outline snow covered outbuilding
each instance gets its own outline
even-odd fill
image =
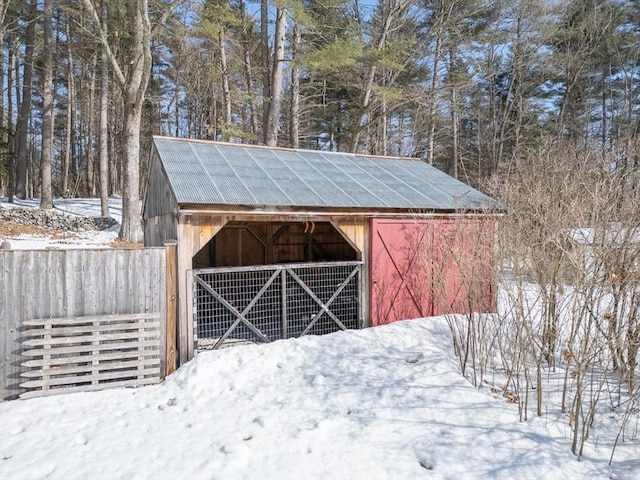
[[[487,311],[495,307],[491,273],[493,224],[498,203],[493,199],[421,161],[330,152],[284,149],[154,136],[143,206],[145,246],[158,246],[177,241],[177,347],[180,365],[192,357],[195,350],[248,341],[266,342],[286,338],[389,323],[398,320],[450,312]],[[473,269],[462,273],[461,262],[474,263]]]

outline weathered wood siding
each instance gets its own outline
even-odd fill
[[[163,246],[166,241],[177,239],[177,227],[179,207],[162,166],[154,149],[151,156],[150,167],[146,187],[143,210],[143,217],[145,246]]]
[[[153,217],[154,218],[144,220],[144,231],[145,247],[154,247],[161,246],[170,241],[173,241],[177,239],[177,218],[175,214],[171,213],[165,215]]]
[[[59,250],[26,251],[0,251],[0,358],[0,399],[14,398],[25,391],[18,386],[25,380],[19,375],[28,369],[21,366],[25,325],[25,321],[54,318],[66,318],[132,314],[158,314],[161,321],[160,358],[164,359],[166,354],[166,248],[141,249]],[[164,360],[162,366],[164,376]]]
[[[151,159],[151,163],[147,181],[143,209],[143,218],[146,219],[164,215],[170,213],[177,213],[179,209],[175,196],[167,180],[167,177],[155,151],[152,152]]]

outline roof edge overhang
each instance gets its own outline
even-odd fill
[[[299,218],[309,217],[410,217],[414,218],[451,216],[462,217],[499,217],[504,215],[504,211],[488,209],[410,209],[382,208],[374,209],[370,208],[338,207],[265,206],[245,205],[220,205],[180,203],[180,214],[185,216],[206,215],[230,215],[273,216],[291,215]]]

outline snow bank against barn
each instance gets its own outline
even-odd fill
[[[529,479],[550,478],[633,478],[640,469],[635,450],[621,454],[625,460],[608,468],[609,449],[587,452],[582,462],[576,462],[561,431],[541,419],[518,424],[516,407],[487,391],[476,391],[457,372],[444,319],[431,318],[358,331],[346,331],[321,337],[306,337],[259,346],[244,346],[202,353],[158,386],[75,394],[0,403],[0,478],[103,479],[361,479],[478,478]]]

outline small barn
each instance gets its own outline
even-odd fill
[[[472,309],[489,311],[495,305],[491,275],[492,243],[477,241],[479,231],[491,240],[496,201],[423,162],[413,159],[386,158],[333,152],[294,150],[162,137],[154,137],[143,207],[145,246],[158,246],[177,241],[176,279],[177,287],[177,347],[180,364],[193,357],[194,351],[245,342],[268,342],[280,339],[390,323],[397,320]],[[471,305],[468,300],[471,290],[458,267],[462,252],[478,260],[473,289],[479,289],[481,301]]]

